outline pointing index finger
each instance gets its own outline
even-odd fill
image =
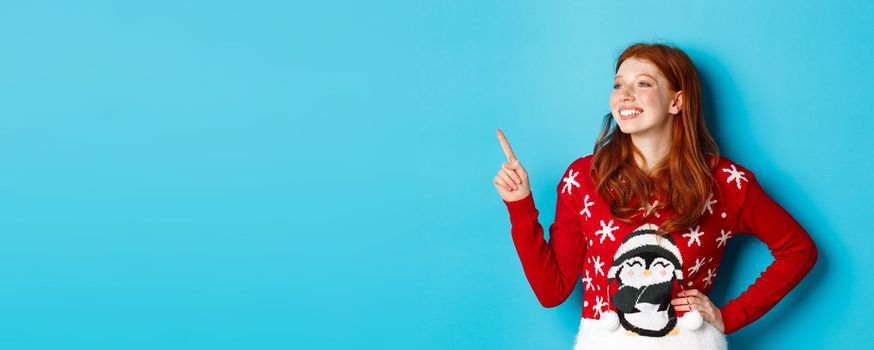
[[[516,159],[511,147],[504,134],[500,129],[497,129],[496,133],[499,140],[501,144],[503,151],[504,152],[506,156],[508,161],[512,161]]]

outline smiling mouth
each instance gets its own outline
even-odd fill
[[[632,119],[640,115],[643,111],[639,109],[624,109],[619,111],[620,117],[621,120],[625,120]]]

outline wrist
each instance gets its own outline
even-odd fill
[[[515,224],[530,221],[532,218],[536,220],[537,212],[533,198],[533,194],[529,190],[528,194],[520,199],[511,201],[503,200],[508,210],[510,218],[511,224]]]

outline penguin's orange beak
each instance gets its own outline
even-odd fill
[[[647,269],[648,270],[644,270],[643,273],[644,277],[648,277],[652,274],[651,270]]]

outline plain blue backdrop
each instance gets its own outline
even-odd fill
[[[636,41],[660,41],[679,46],[693,58],[703,78],[707,120],[725,155],[754,171],[766,190],[806,227],[819,247],[820,259],[811,274],[767,315],[728,338],[735,349],[839,349],[870,344],[872,317],[871,199],[874,195],[871,95],[874,90],[874,5],[866,1],[688,1],[323,1],[303,4],[280,1],[3,1],[0,12],[0,349],[571,349],[583,298],[579,286],[563,306],[542,308],[527,284],[511,240],[507,212],[491,181],[504,159],[494,129],[503,128],[529,175],[543,226],[553,222],[556,185],[569,162],[591,152],[611,89],[614,61],[624,46]],[[766,246],[752,237],[732,240],[711,295],[719,306],[742,292],[772,260]]]

